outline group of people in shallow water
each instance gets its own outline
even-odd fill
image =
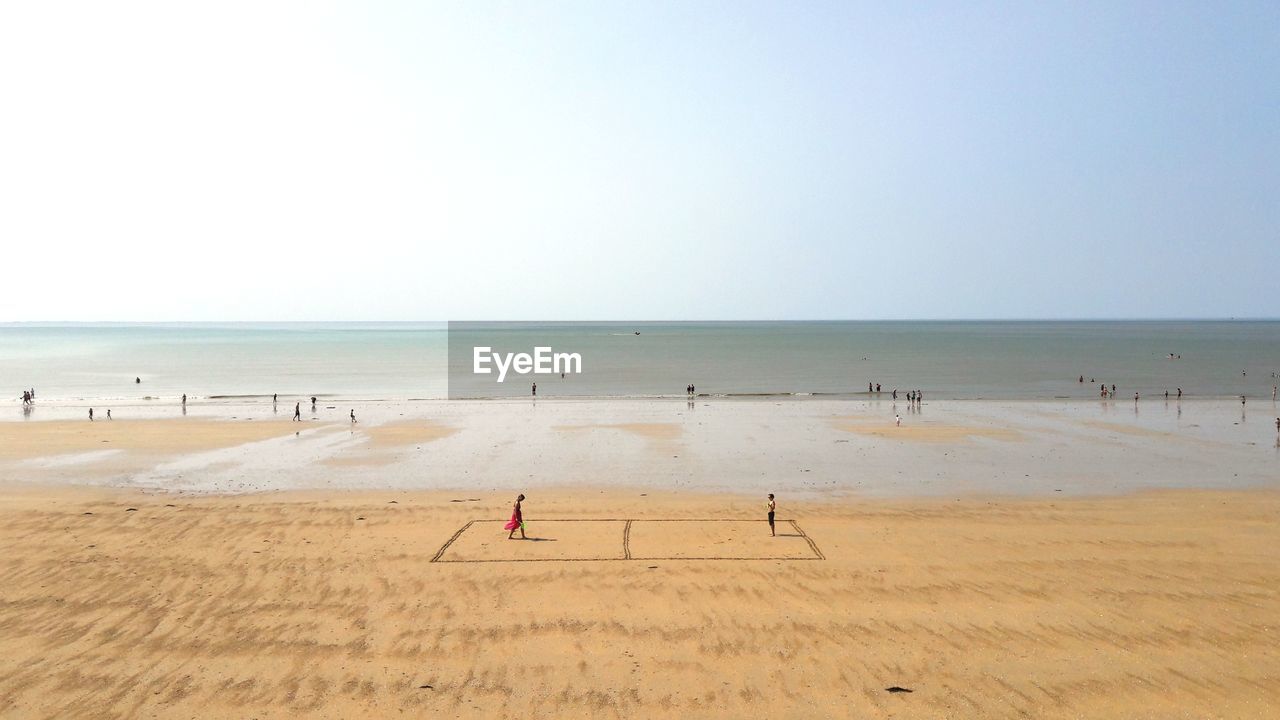
[[[528,539],[526,532],[526,525],[523,519],[522,504],[527,497],[522,493],[517,496],[514,502],[510,519],[502,528],[509,531],[508,539],[514,539],[514,534],[517,529],[521,532],[521,539]],[[769,527],[771,536],[776,536],[775,520],[776,510],[776,501],[773,493],[768,493],[767,497],[766,512],[767,510],[766,520]]]
[[[904,394],[910,406],[917,408],[922,400],[922,390],[909,390]],[[878,383],[868,383],[868,394],[880,394],[882,386]],[[895,387],[891,392],[891,396],[894,401],[898,400],[899,391]]]
[[[24,407],[29,407],[35,402],[35,392],[34,388],[29,390],[24,390],[21,397]]]
[[[1115,384],[1111,384],[1109,388],[1105,383],[1099,384],[1100,390],[1100,397],[1103,399],[1114,399],[1116,395],[1117,389]],[[1179,386],[1176,390],[1176,398],[1180,400],[1184,394],[1182,390]],[[1164,390],[1164,397],[1167,401],[1170,397],[1170,391]],[[1078,379],[1078,383],[1085,383],[1084,376],[1080,375]],[[1135,392],[1134,397],[1135,402],[1139,401],[1140,397],[1139,393]],[[1096,382],[1094,378],[1089,378],[1090,383]]]

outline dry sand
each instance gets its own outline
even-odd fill
[[[507,541],[500,525],[510,512],[508,493],[320,492],[194,497],[107,489],[26,487],[0,492],[0,716],[20,718],[363,717],[1036,717],[1268,718],[1280,714],[1280,492],[1172,491],[1100,499],[932,500],[796,503],[780,495],[780,538],[768,538],[760,498],[660,495],[651,490],[548,489],[531,494],[525,509],[532,541]]]

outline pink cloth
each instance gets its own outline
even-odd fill
[[[522,514],[519,509],[516,509],[508,523],[504,527],[503,529],[512,530],[519,528],[522,524]]]

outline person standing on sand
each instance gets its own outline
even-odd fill
[[[295,413],[293,417],[293,421],[300,421],[300,401],[295,404]]]
[[[354,411],[354,409],[353,408],[350,412],[350,418],[351,424],[356,424],[356,419]]]
[[[776,502],[772,493],[768,494],[768,501],[767,506],[768,510],[767,519],[771,532],[771,536],[776,536],[775,521]]]
[[[94,413],[93,408],[89,408],[88,414],[90,422],[94,421]]]
[[[536,398],[537,392],[537,384],[533,382],[532,387],[532,396]]]
[[[525,525],[522,516],[521,502],[526,498],[523,494],[519,494],[517,497],[513,507],[513,512],[511,518],[503,529],[509,529],[509,534],[508,539],[513,539],[514,531],[519,528],[522,539],[527,539],[525,532]]]
[[[901,427],[901,419],[900,415],[896,414],[895,415],[895,422],[897,427]]]

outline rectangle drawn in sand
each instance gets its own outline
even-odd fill
[[[761,520],[712,519],[540,519],[526,524],[527,539],[508,539],[502,520],[473,520],[462,527],[440,548],[431,562],[555,562],[652,560],[821,560],[826,558],[794,520],[777,521],[777,536],[770,535],[767,524]]]

